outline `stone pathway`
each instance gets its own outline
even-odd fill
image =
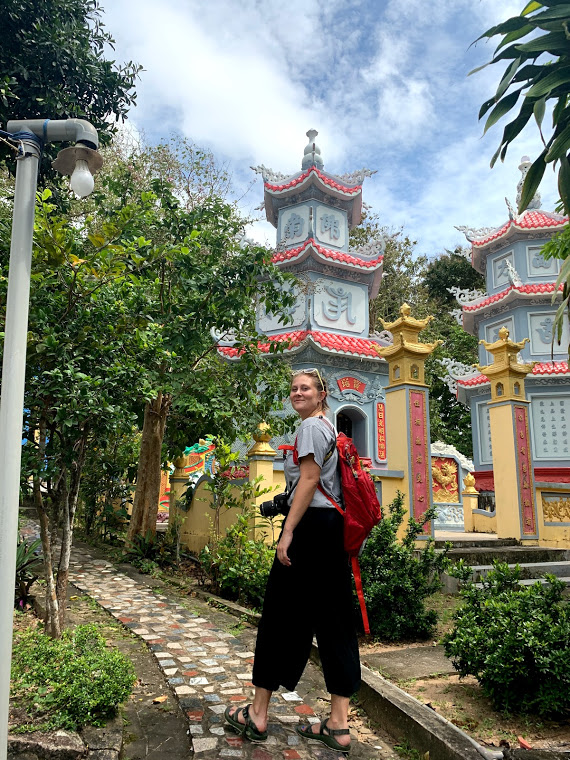
[[[320,760],[339,760],[344,757],[341,753],[330,750],[318,742],[302,740],[295,732],[295,725],[319,722],[318,716],[327,714],[327,697],[320,671],[310,662],[296,692],[281,691],[273,695],[270,711],[267,743],[256,745],[242,739],[222,718],[227,705],[244,705],[252,701],[251,673],[256,630],[249,627],[241,631],[237,619],[193,598],[187,606],[117,570],[111,563],[93,557],[83,548],[73,550],[70,568],[70,581],[93,599],[145,642],[153,653],[188,719],[193,751],[202,760],[215,760],[234,757],[246,760],[304,760],[311,757]],[[350,758],[385,760],[397,757],[393,749],[357,717],[359,742],[353,734]]]

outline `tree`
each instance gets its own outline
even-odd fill
[[[548,163],[558,167],[558,189],[565,214],[570,216],[570,43],[570,6],[562,0],[532,0],[524,7],[521,14],[487,30],[480,38],[502,37],[489,64],[509,62],[495,94],[482,105],[479,114],[480,119],[491,109],[485,124],[485,132],[518,104],[522,96],[517,116],[505,126],[499,147],[492,158],[491,167],[499,157],[504,160],[508,148],[534,115],[545,148],[529,168],[524,181],[518,210],[521,214],[528,206],[540,184]],[[556,284],[563,284],[562,299],[555,318],[559,342],[562,334],[564,312],[570,308],[570,236],[566,231],[552,240],[546,251],[546,255],[565,259]],[[547,105],[552,107],[552,130],[549,136],[544,135],[544,121]]]
[[[384,245],[383,278],[378,295],[370,304],[370,329],[379,331],[383,329],[380,320],[392,321],[398,318],[401,305],[406,302],[413,306],[415,316],[425,314],[425,294],[421,282],[427,261],[427,257],[415,255],[414,248],[416,244],[401,230],[395,232],[382,225],[377,214],[362,217],[362,222],[350,231],[350,246],[354,248],[376,241]]]
[[[89,119],[97,129],[103,145],[108,143],[116,128],[113,123],[124,119],[129,108],[135,101],[134,85],[141,67],[131,62],[119,65],[106,57],[108,49],[114,46],[114,38],[105,30],[101,19],[102,9],[98,0],[44,0],[40,4],[34,0],[0,0],[3,33],[0,45],[0,124],[4,127],[9,119],[49,117],[55,119],[75,117]],[[1,145],[0,156],[6,156],[6,147]],[[50,166],[46,160],[43,167]],[[48,156],[50,147],[46,146]]]
[[[442,378],[446,370],[442,367],[440,360],[445,357],[469,365],[477,362],[477,338],[465,332],[449,312],[458,305],[449,289],[455,286],[467,290],[484,289],[485,278],[473,269],[461,248],[454,251],[446,251],[429,262],[423,280],[428,302],[428,312],[438,316],[423,333],[425,341],[444,340],[443,344],[434,356],[430,356],[426,362],[426,381],[430,387],[430,412],[431,434],[433,440],[440,440],[453,445],[466,456],[473,456],[470,411],[459,402]]]
[[[281,289],[291,278],[272,265],[270,251],[244,241],[244,221],[234,208],[217,195],[229,190],[230,178],[225,166],[219,166],[212,155],[188,141],[173,140],[153,148],[140,142],[112,152],[111,161],[101,177],[99,195],[93,199],[93,214],[113,213],[150,183],[157,197],[156,216],[140,232],[148,241],[137,277],[144,296],[145,312],[153,327],[144,358],[144,369],[154,389],[154,398],[146,404],[141,424],[142,432],[136,491],[128,538],[155,532],[162,465],[207,431],[232,442],[241,434],[249,433],[287,393],[287,369],[258,350],[258,339],[266,340],[255,332],[256,301],[277,314],[292,303],[292,297]],[[234,336],[241,356],[239,363],[221,360],[211,333]],[[282,424],[276,417],[272,425]]]
[[[293,303],[293,297],[281,288],[290,278],[272,265],[270,251],[243,242],[243,221],[231,206],[213,197],[191,212],[183,209],[167,184],[155,183],[163,214],[153,230],[159,240],[172,241],[149,247],[144,277],[146,310],[155,331],[155,352],[145,357],[145,368],[155,390],[153,399],[146,404],[142,432],[136,494],[128,534],[129,541],[137,534],[154,535],[159,494],[161,465],[168,451],[173,454],[182,452],[193,435],[195,439],[206,430],[233,442],[238,435],[251,431],[287,393],[287,371],[284,365],[271,361],[258,348],[258,341],[264,338],[255,331],[255,305],[262,302],[268,311],[280,313]],[[212,333],[223,336],[234,335],[240,364],[226,362],[220,358]],[[163,450],[169,415],[174,418]],[[175,241],[184,241],[182,248]]]
[[[492,167],[499,157],[504,160],[508,148],[533,116],[539,128],[545,148],[530,168],[524,182],[519,208],[519,214],[526,208],[537,190],[548,163],[560,164],[558,176],[559,190],[566,213],[570,213],[570,165],[568,159],[570,148],[570,109],[567,104],[570,91],[570,46],[568,41],[570,18],[569,7],[558,0],[532,0],[525,7],[521,14],[489,29],[478,39],[502,36],[490,64],[506,61],[510,61],[494,96],[481,105],[479,119],[492,109],[485,123],[485,132],[518,104],[519,98],[524,96],[517,115],[504,129],[500,144],[491,162]],[[547,105],[553,105],[552,120],[552,134],[546,139],[543,134],[543,122]],[[546,54],[550,60],[536,61]],[[537,36],[536,32],[546,32]]]
[[[50,201],[51,193],[46,189],[37,208],[31,286],[25,396],[24,437],[22,464],[22,488],[30,490],[39,516],[47,589],[47,613],[46,630],[54,637],[60,637],[64,622],[69,562],[79,490],[88,450],[93,445],[121,431],[128,432],[135,421],[136,402],[150,390],[137,359],[144,341],[145,317],[133,307],[131,282],[125,277],[143,242],[136,235],[140,217],[153,213],[153,196],[148,197],[139,206],[127,206],[101,230],[93,231],[91,222],[69,224]],[[1,267],[3,274],[7,266],[7,246],[2,234]],[[61,537],[60,557],[56,560],[55,539]],[[7,282],[0,278],[2,290]]]

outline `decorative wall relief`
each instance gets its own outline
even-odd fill
[[[361,333],[366,329],[367,291],[363,286],[354,285],[339,281],[320,278],[314,284],[314,322],[321,327],[355,333]]]
[[[432,457],[431,462],[433,502],[443,504],[460,502],[459,489],[458,466],[454,459],[438,457]]]
[[[570,493],[542,493],[542,505],[544,520],[545,523],[570,523]]]

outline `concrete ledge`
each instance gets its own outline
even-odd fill
[[[489,760],[503,757],[503,752],[493,752],[479,745],[469,736],[441,716],[412,697],[388,681],[375,674],[366,667],[362,665],[362,684],[358,695],[360,702],[371,719],[387,730],[397,739],[405,740],[422,754],[429,752],[430,760],[481,760],[483,756]]]

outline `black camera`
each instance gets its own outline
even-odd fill
[[[278,515],[278,514],[287,515],[289,511],[289,506],[288,502],[289,494],[285,492],[276,495],[272,500],[264,502],[259,506],[261,516],[265,518],[272,518]]]

